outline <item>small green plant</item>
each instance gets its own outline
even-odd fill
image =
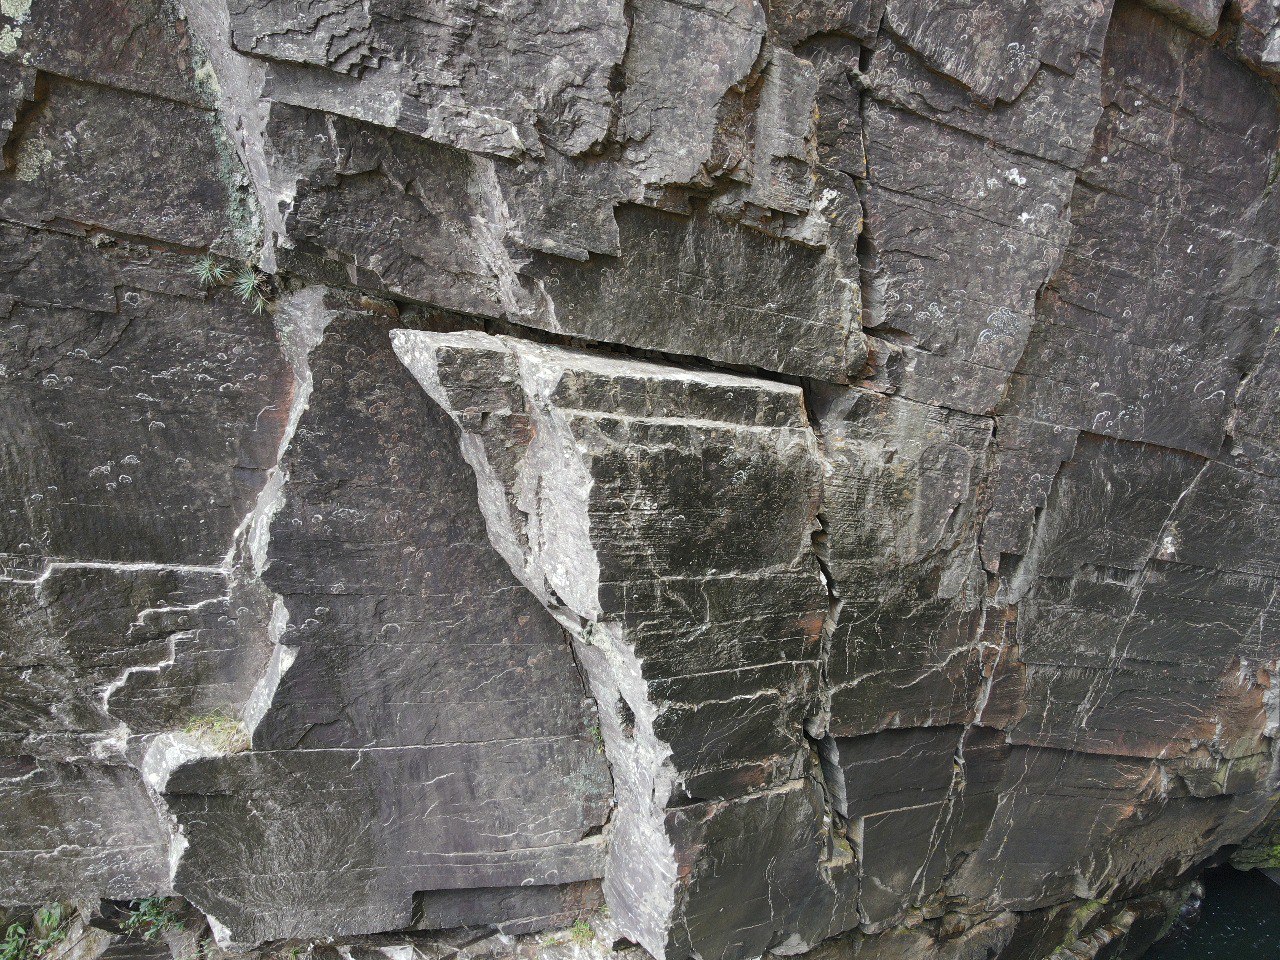
[[[210,287],[225,283],[228,275],[226,267],[219,263],[210,256],[206,255],[200,258],[194,266],[192,271],[202,287]]]
[[[229,266],[214,259],[212,255],[205,255],[198,259],[192,268],[192,273],[202,287],[229,286],[243,302],[250,306],[255,314],[260,314],[271,309],[271,290],[267,276],[249,264],[243,264],[233,270]]]
[[[9,925],[6,931],[4,938],[0,943],[0,960],[20,960],[26,955],[26,928],[16,922]]]
[[[595,937],[595,931],[587,921],[583,919],[577,919],[570,929],[570,939],[574,942],[580,945],[587,945],[594,941]]]
[[[232,282],[232,288],[243,301],[251,306],[255,313],[261,313],[268,308],[267,291],[265,276],[249,265],[245,265],[237,271]]]
[[[249,739],[242,723],[237,719],[221,712],[215,712],[191,718],[183,732],[199,739],[220,753],[233,753],[248,749]]]
[[[128,936],[139,935],[145,940],[151,941],[166,931],[184,929],[184,924],[176,909],[167,898],[155,897],[130,901],[129,915],[122,925],[122,929]]]
[[[66,939],[70,918],[65,915],[61,904],[55,903],[43,906],[35,912],[30,931],[18,921],[9,925],[0,944],[0,960],[38,960],[51,952],[54,947]]]
[[[561,946],[570,942],[583,946],[594,942],[596,935],[591,925],[584,919],[579,918],[569,929],[548,934],[540,941],[544,947],[550,947]]]
[[[1230,862],[1233,867],[1242,870],[1247,870],[1259,868],[1271,869],[1280,868],[1280,843],[1271,845],[1249,846],[1243,847],[1232,855]]]

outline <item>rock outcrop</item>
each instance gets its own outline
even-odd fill
[[[814,960],[1080,960],[1137,956],[1162,933],[1207,864],[1280,865],[1280,635],[1271,615],[1280,587],[1280,15],[1276,0],[688,0],[4,0],[0,10],[0,820],[0,918],[21,918],[20,960],[221,960],[233,956],[328,960],[736,960],[807,955]]]

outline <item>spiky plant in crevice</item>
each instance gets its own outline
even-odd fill
[[[272,290],[268,276],[250,264],[233,265],[220,262],[209,253],[198,259],[191,270],[201,287],[206,289],[221,286],[230,287],[242,301],[252,309],[256,315],[271,310]]]
[[[266,276],[250,265],[245,265],[236,272],[231,284],[232,288],[243,302],[250,305],[255,314],[260,314],[269,307],[267,282]]]
[[[208,254],[199,259],[193,267],[192,272],[202,287],[210,287],[224,283],[228,275],[227,268]]]

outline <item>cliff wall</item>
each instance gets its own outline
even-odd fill
[[[770,0],[2,0],[0,16],[0,894],[11,915],[63,904],[24,960],[198,960],[244,954],[400,960],[648,954],[659,960],[749,960],[811,953],[815,960],[1029,960],[1137,956],[1178,910],[1207,862],[1269,862],[1279,777],[1276,602],[1280,572],[1280,16],[1275,0]]]

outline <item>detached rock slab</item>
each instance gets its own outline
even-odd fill
[[[713,372],[692,371],[480,334],[396,331],[394,349],[424,388],[458,425],[463,456],[476,472],[478,492],[491,540],[525,586],[569,629],[601,713],[602,733],[615,780],[617,807],[612,825],[606,895],[623,931],[661,958],[676,931],[702,957],[723,953],[720,913],[700,906],[726,896],[725,883],[738,881],[734,868],[715,871],[718,880],[697,869],[687,807],[704,805],[706,818],[756,809],[776,820],[767,804],[726,807],[724,802],[776,790],[804,778],[810,755],[804,722],[818,714],[821,634],[829,603],[812,546],[822,481],[816,441],[797,387]],[[795,856],[794,845],[778,830],[779,856]],[[773,837],[761,821],[761,845]]]

